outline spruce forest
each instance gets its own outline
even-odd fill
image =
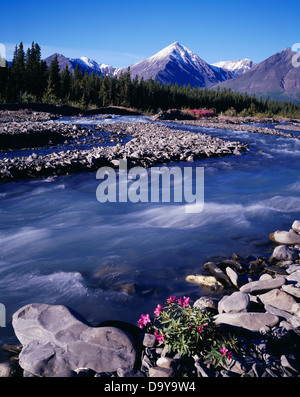
[[[39,45],[33,42],[31,47],[25,52],[22,42],[16,47],[11,65],[6,62],[6,66],[0,68],[0,103],[36,103],[65,104],[87,109],[112,105],[133,108],[143,112],[152,113],[173,108],[182,109],[197,109],[201,108],[214,109],[219,114],[245,116],[263,115],[269,117],[276,116],[300,118],[300,105],[288,102],[281,102],[250,96],[246,93],[242,94],[228,90],[210,89],[197,87],[172,85],[163,85],[152,79],[147,80],[134,78],[130,75],[130,69],[116,76],[100,75],[93,73],[82,72],[78,65],[72,74],[68,68],[61,70],[56,56],[48,68],[46,62],[41,59],[41,49]]]

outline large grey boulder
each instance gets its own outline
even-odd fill
[[[286,280],[290,283],[291,283],[296,287],[300,288],[300,270],[298,270],[294,272],[287,276],[286,275]]]
[[[33,303],[18,310],[13,316],[12,322],[16,336],[23,345],[19,358],[20,366],[25,370],[37,376],[49,377],[61,372],[83,368],[88,368],[98,372],[113,372],[120,368],[133,368],[136,361],[137,355],[133,337],[128,333],[115,327],[92,327],[88,324],[75,312],[64,306]]]
[[[243,313],[225,313],[219,314],[215,316],[215,323],[224,326],[229,326],[238,329],[246,331],[255,332],[260,332],[261,330],[265,330],[269,327],[275,326],[279,321],[279,317],[271,314],[266,313],[254,312],[249,312]]]
[[[265,305],[271,305],[276,308],[290,313],[294,313],[297,307],[297,302],[294,297],[287,293],[278,289],[274,289],[264,294],[260,295],[259,296],[260,301]]]
[[[292,225],[292,229],[297,233],[300,234],[300,220],[295,220]]]
[[[289,247],[285,245],[278,245],[274,250],[271,256],[270,260],[274,259],[278,261],[281,260],[289,261],[290,260],[292,261],[298,259],[299,255],[299,251],[296,250],[296,249]]]
[[[250,282],[244,285],[239,290],[245,293],[252,293],[257,294],[266,291],[281,287],[286,281],[284,277],[274,277],[276,278],[268,279],[261,279],[257,281]]]
[[[288,230],[290,231],[277,231],[270,235],[270,239],[280,244],[285,244],[289,245],[300,244],[300,235],[297,233],[292,229]]]
[[[229,296],[225,296],[219,301],[218,308],[219,313],[228,312],[246,312],[248,308],[250,303],[250,299],[248,294],[238,291],[233,293]]]

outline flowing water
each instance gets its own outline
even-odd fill
[[[171,295],[190,296],[193,301],[206,292],[184,280],[187,275],[201,272],[206,261],[218,257],[231,257],[233,251],[243,256],[269,254],[273,249],[267,235],[277,229],[288,230],[295,219],[299,219],[300,205],[300,140],[246,132],[177,125],[174,127],[206,133],[222,138],[249,143],[250,150],[242,155],[198,160],[192,166],[203,166],[205,175],[205,203],[203,212],[189,214],[184,211],[182,204],[146,203],[99,203],[96,198],[97,181],[95,172],[69,175],[53,178],[16,181],[0,185],[0,302],[6,306],[7,327],[0,330],[4,338],[13,334],[10,325],[12,313],[24,305],[34,302],[53,304],[62,304],[72,307],[94,325],[102,321],[116,319],[136,323],[141,313],[152,312],[157,303],[161,303]],[[106,122],[132,121],[147,121],[147,118],[116,116]],[[61,121],[89,125],[100,123],[90,118],[77,120],[65,118]]]

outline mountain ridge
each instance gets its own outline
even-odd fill
[[[277,100],[285,100],[300,103],[300,69],[292,66],[292,57],[296,54],[289,47],[272,55],[268,58],[257,64],[246,58],[242,60],[218,62],[210,65],[197,55],[178,42],[174,42],[150,57],[129,66],[131,78],[155,79],[161,84],[184,85],[193,87],[226,88],[238,92],[251,94]],[[117,76],[128,71],[128,67],[118,68],[94,61],[88,57],[74,58],[68,58],[60,54],[53,54],[45,60],[48,66],[54,58],[57,55],[60,69],[64,68],[68,65],[69,70],[73,73],[77,64],[83,72],[94,73],[101,75]]]
[[[293,67],[292,59],[296,53],[288,47],[287,48],[272,55],[266,59],[252,67],[250,70],[238,76],[230,82],[227,81],[219,83],[213,88],[220,87],[220,89],[225,88],[238,92],[246,92],[249,94],[254,94],[258,96],[262,96],[265,100],[269,95],[270,99],[294,101],[300,103],[300,68]]]
[[[237,76],[232,72],[209,64],[187,48],[178,42],[175,42],[148,58],[129,66],[132,79],[137,75],[139,79],[143,77],[145,81],[150,78],[157,79],[160,83],[169,84],[187,85],[190,84],[192,88],[198,86],[203,87],[210,87],[217,83]],[[60,69],[67,67],[73,73],[77,64],[82,71],[90,73],[106,74],[113,76],[127,72],[128,67],[118,68],[100,63],[86,57],[74,58],[69,58],[65,57],[61,54],[54,54],[44,59],[49,67],[51,62],[57,55]]]

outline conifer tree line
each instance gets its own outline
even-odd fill
[[[288,102],[273,101],[231,91],[230,89],[212,89],[197,87],[172,85],[161,84],[155,80],[132,77],[129,69],[117,76],[100,75],[93,73],[83,72],[78,65],[72,74],[66,65],[66,69],[60,70],[57,55],[53,60],[48,68],[46,62],[41,59],[41,49],[39,45],[33,42],[31,47],[25,52],[22,42],[15,49],[12,62],[10,66],[6,63],[6,67],[0,68],[0,103],[28,103],[39,102],[55,104],[66,104],[79,107],[84,109],[111,105],[128,107],[152,113],[173,108],[184,109],[206,108],[215,109],[217,113],[223,112],[230,115],[254,115],[259,113],[270,116],[277,115],[292,117],[300,117],[300,105]]]

